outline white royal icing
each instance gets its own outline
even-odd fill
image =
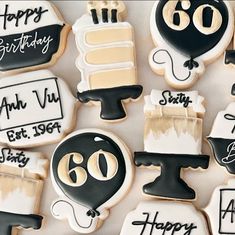
[[[42,191],[43,182],[42,180],[26,177],[17,175],[13,174],[0,173],[1,186],[0,189],[0,210],[6,212],[21,214],[33,214],[38,213],[39,202]]]
[[[120,235],[154,235],[184,235],[188,234],[193,235],[209,235],[209,234],[205,218],[203,216],[191,203],[186,203],[170,201],[162,201],[144,201],[140,202],[136,209],[128,214],[124,222]]]
[[[127,22],[107,23],[100,22],[98,25],[94,24],[90,15],[91,14],[86,14],[79,18],[73,26],[73,31],[75,35],[76,44],[80,52],[80,54],[76,61],[76,65],[81,72],[81,81],[77,87],[79,92],[90,90],[91,88],[89,81],[89,75],[95,72],[101,71],[105,71],[119,69],[130,69],[135,68],[135,61],[131,61],[119,63],[103,64],[93,65],[95,64],[88,64],[85,58],[87,53],[95,49],[104,48],[130,47],[134,47],[134,41],[125,41],[115,42],[98,45],[90,45],[86,42],[85,37],[86,33],[96,30],[114,29],[128,29],[132,30],[132,26]]]
[[[177,107],[186,108],[192,107],[194,111],[195,112],[204,114],[205,112],[205,108],[203,104],[204,100],[204,97],[200,96],[197,91],[183,92],[174,92],[167,90],[163,91],[157,90],[152,90],[150,96],[146,96],[145,98],[145,102],[144,111],[146,112],[155,110],[157,106]]]
[[[228,105],[228,106],[224,111],[220,111],[217,115],[214,121],[214,123],[210,134],[209,137],[215,138],[234,139],[235,139],[235,134],[234,130],[235,124],[235,102],[233,102]]]
[[[63,25],[64,23],[58,17],[56,13],[51,4],[47,1],[0,1],[0,27],[1,31],[0,35],[3,36],[22,33],[31,31],[37,28],[56,24],[57,25]],[[18,26],[17,27],[16,22],[14,19],[10,21],[6,21],[5,23],[6,29],[4,29],[4,19],[5,19],[4,15],[5,13],[10,14],[16,14],[20,11],[27,11],[25,10],[30,9],[35,10],[36,8],[38,13],[41,6],[42,11],[49,10],[42,14],[40,19],[38,22],[37,13],[35,13],[28,17],[26,24],[25,21],[25,17],[21,17],[18,22]],[[8,8],[5,8],[7,4]],[[33,12],[29,12],[30,15]],[[36,16],[36,22],[34,21]],[[26,14],[23,15],[26,16]]]
[[[0,198],[0,207],[1,211],[9,212],[13,213],[22,214],[30,214],[34,213],[35,204],[36,198],[39,196],[35,195],[33,197],[29,197],[24,191],[18,188],[15,189],[15,190],[9,193],[7,197]]]
[[[0,142],[8,144],[14,147],[28,147],[37,146],[58,141],[63,137],[65,133],[69,132],[73,126],[73,122],[76,109],[76,100],[72,95],[68,87],[63,80],[57,77],[47,70],[41,70],[12,76],[3,78],[0,81]]]
[[[6,147],[0,146],[0,167],[3,166],[8,166],[20,169],[23,173],[24,170],[28,170],[30,173],[39,175],[40,177],[45,178],[47,175],[48,159],[44,158],[42,154],[37,152],[31,152],[20,150],[13,149]]]
[[[222,185],[216,188],[213,193],[210,202],[208,206],[204,209],[208,217],[213,235],[228,234],[235,234],[235,222],[234,218],[235,208],[235,183],[234,179],[229,181],[227,185]]]
[[[161,75],[165,73],[166,82],[173,87],[182,88],[180,89],[191,87],[198,78],[204,73],[205,69],[205,65],[209,63],[213,60],[220,56],[225,50],[229,44],[233,36],[234,22],[234,18],[232,9],[228,1],[223,1],[227,7],[229,16],[227,28],[223,36],[217,45],[210,50],[194,59],[198,63],[198,67],[194,67],[192,71],[183,66],[184,62],[190,59],[189,57],[185,56],[168,43],[167,42],[160,33],[156,25],[156,9],[158,5],[159,1],[156,1],[152,9],[150,20],[150,28],[153,40],[156,46],[156,48],[151,51],[149,57],[149,63],[152,69],[157,73]],[[191,5],[185,5],[191,3],[187,1],[182,1],[183,6],[187,10]],[[206,32],[203,33],[206,34]]]
[[[153,131],[152,130],[144,140],[144,147],[145,151],[150,152],[164,153],[185,154],[187,153],[192,154],[201,154],[201,149],[202,141],[201,139],[195,140],[195,138],[188,133],[182,133],[178,135],[174,128],[170,128],[164,135],[158,136],[157,137]]]

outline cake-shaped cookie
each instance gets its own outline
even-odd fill
[[[0,234],[7,235],[15,235],[18,229],[40,229],[43,217],[39,215],[40,204],[44,178],[47,176],[47,170],[49,163],[47,159],[40,153],[30,152],[12,149],[8,147],[0,146]]]
[[[135,53],[134,34],[132,26],[127,22],[122,21],[126,11],[126,7],[122,1],[89,1],[88,6],[88,13],[82,16],[73,26],[73,31],[75,35],[76,43],[80,54],[76,61],[76,65],[81,72],[81,81],[78,85],[78,99],[85,104],[90,101],[93,103],[101,102],[101,119],[109,121],[113,121],[125,118],[126,114],[123,105],[123,101],[127,101],[131,99],[135,100],[142,94],[142,87],[137,84],[137,77]]]
[[[161,0],[155,2],[152,10],[150,22],[150,27],[153,40],[156,46],[151,52],[149,56],[149,63],[154,72],[160,75],[164,75],[167,83],[172,87],[180,89],[191,87],[196,81],[198,77],[202,75],[205,70],[205,66],[223,54],[232,39],[234,27],[234,20],[233,11],[229,1],[217,0]]]
[[[202,135],[202,123],[205,110],[203,103],[204,99],[203,97],[199,96],[197,91],[185,92],[173,92],[169,90],[162,91],[156,90],[152,90],[151,94],[145,97],[145,105],[144,109],[145,117],[144,146],[144,152],[135,152],[135,162],[136,166],[144,166],[148,167],[152,165],[157,167],[161,167],[161,176],[157,178],[151,183],[144,185],[143,190],[145,194],[162,198],[185,200],[194,200],[196,196],[194,190],[187,186],[187,184],[181,179],[181,168],[196,168],[200,167],[204,169],[208,168],[209,156],[201,155]]]
[[[54,64],[57,59],[62,55],[66,44],[67,35],[70,28],[64,21],[56,8],[48,1],[0,1],[0,71],[5,72],[13,72],[25,70],[32,70],[48,66]]]
[[[58,146],[55,150],[51,162],[51,175],[53,186],[60,197],[52,203],[51,211],[54,217],[61,220],[67,219],[72,229],[81,233],[91,233],[100,227],[104,220],[108,217],[110,208],[119,202],[129,189],[133,178],[133,172],[130,152],[123,142],[116,136],[111,133],[105,131],[94,129],[87,129],[74,132],[65,138]]]

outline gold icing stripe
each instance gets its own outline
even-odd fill
[[[119,86],[123,86],[134,85],[137,83],[136,78],[136,72],[135,68],[131,68],[129,69],[125,69],[111,70],[94,73],[90,75],[89,79],[90,81],[90,85],[91,89],[108,88],[116,87]]]
[[[85,36],[85,40],[87,44],[94,45],[104,44],[111,43],[126,41],[133,41],[133,35],[132,28],[128,27],[129,28],[116,28],[102,29],[94,31],[87,32]]]
[[[86,62],[89,64],[98,65],[103,64],[107,64],[120,63],[127,62],[131,61],[134,62],[134,48],[132,47],[113,47],[109,48],[104,48],[98,49],[91,51],[86,54]]]

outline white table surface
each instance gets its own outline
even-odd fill
[[[151,37],[149,27],[149,17],[154,1],[125,1],[129,11],[127,20],[134,26],[137,50],[138,72],[139,83],[144,86],[144,95],[149,94],[152,89],[169,89],[164,79],[158,76],[152,72],[148,63],[148,55],[150,51],[154,46]],[[227,67],[223,65],[223,56],[207,67],[206,72],[192,89],[197,90],[206,98],[206,102],[207,112],[205,117],[203,137],[205,137],[209,134],[212,124],[217,112],[225,108],[233,99],[230,95],[230,91],[232,86],[235,81],[235,68]],[[144,124],[143,107],[143,99],[135,103],[129,103],[126,107],[128,113],[128,117],[125,121],[114,124],[109,124],[102,122],[99,118],[100,108],[81,105],[78,111],[77,125],[76,129],[89,128],[101,128],[112,131],[120,137],[129,147],[132,152],[143,150],[143,128]],[[126,214],[137,206],[138,202],[146,198],[142,193],[142,186],[147,183],[155,179],[159,172],[153,170],[136,168],[136,173],[134,181],[130,191],[122,201],[111,210],[111,214],[100,229],[93,233],[95,235],[118,235],[121,229]],[[204,171],[199,170],[195,171],[188,170],[184,172],[183,177],[188,184],[194,188],[198,195],[197,199],[194,203],[197,207],[202,208],[206,206],[211,196],[213,190],[216,186],[226,182],[229,177],[223,168],[218,166],[211,156],[210,166],[208,170]],[[39,234],[42,235],[68,235],[77,234],[69,226],[66,221],[60,221],[53,218],[49,210],[51,203],[57,196],[53,188],[49,177],[45,183],[44,191],[42,199],[41,213],[45,216],[43,228],[39,231],[28,231],[22,230],[20,234],[27,235]],[[75,66],[75,60],[78,55],[72,31],[69,36],[67,47],[65,53],[59,60],[56,65],[50,68],[56,75],[64,79],[69,85],[74,95],[76,95],[76,87],[80,79],[80,72]],[[53,1],[63,15],[66,21],[72,25],[86,10],[86,1]],[[56,145],[52,145],[33,149],[36,151],[41,151],[45,153],[50,157]],[[203,142],[203,154],[210,154],[210,150],[207,143]],[[235,3],[231,1],[235,8]]]

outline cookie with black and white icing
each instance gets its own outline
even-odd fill
[[[62,54],[66,45],[67,35],[70,29],[70,28],[64,21],[56,8],[48,1],[1,1],[0,4],[0,72],[8,72],[37,69],[54,64],[56,61]]]
[[[7,235],[15,235],[16,230],[27,229],[32,229],[37,230],[41,228],[43,218],[40,214],[40,204],[44,180],[47,176],[47,172],[49,164],[48,159],[41,153],[14,149],[1,145],[0,148],[0,234]]]
[[[195,191],[187,185],[182,178],[181,168],[198,168],[207,169],[209,162],[209,156],[201,154],[202,140],[202,130],[203,116],[205,112],[204,102],[204,98],[199,95],[197,91],[181,92],[175,92],[168,90],[161,91],[159,90],[152,90],[151,94],[145,97],[145,102],[144,111],[145,117],[144,140],[144,151],[135,153],[134,163],[138,167],[142,166],[147,167],[153,166],[161,168],[161,175],[153,181],[143,186],[143,192],[148,195],[163,198],[181,200],[193,200],[197,197]]]
[[[219,112],[216,117],[213,124],[211,131],[207,139],[210,145],[212,150],[212,154],[213,154],[217,163],[225,169],[231,174],[235,174],[235,102],[233,102],[229,104],[225,110]]]
[[[72,131],[72,130],[75,125],[78,103],[76,99],[72,94],[66,83],[48,70],[38,70],[40,71],[29,72],[2,78],[0,81],[0,142],[13,147],[23,148],[27,148],[36,146],[40,146],[60,141],[65,135]]]
[[[206,220],[201,212],[194,207],[191,203],[180,202],[170,201],[163,201],[160,200],[156,201],[143,201],[138,204],[137,208],[129,213],[128,214],[125,219],[120,235],[161,235],[165,234],[180,235],[209,235],[209,231]]]
[[[78,93],[78,98],[82,103],[101,104],[101,108],[100,119],[107,121],[118,121],[127,117],[124,105],[128,101],[138,99],[142,92],[142,87],[138,85],[135,52],[134,33],[133,28],[128,22],[122,21],[126,11],[125,5],[123,1],[88,1],[88,13],[79,18],[73,26],[73,31],[75,35],[76,44],[79,51],[79,55],[76,61],[76,65],[81,72],[81,82],[77,85]]]
[[[221,55],[226,49],[232,39],[234,27],[234,19],[232,7],[228,1],[218,0],[160,0],[155,3],[152,10],[150,22],[151,33],[154,43],[156,44],[156,48],[152,50],[149,56],[149,63],[154,72],[165,76],[166,82],[172,87],[181,89],[191,87],[204,72],[206,64],[210,63]]]
[[[129,150],[121,140],[113,134],[102,130],[94,129],[83,129],[75,132],[66,137],[57,147],[53,154],[51,162],[51,176],[53,185],[60,199],[55,200],[52,205],[51,210],[54,217],[61,220],[67,219],[71,228],[77,232],[84,233],[90,233],[99,228],[104,220],[108,217],[110,208],[119,202],[129,189],[132,181],[133,175],[132,161]]]
[[[214,191],[212,195],[209,203],[204,210],[208,218],[208,221],[210,225],[211,231],[213,235],[231,234],[235,234],[235,222],[234,218],[235,210],[235,179],[230,179],[227,184],[218,186]]]

